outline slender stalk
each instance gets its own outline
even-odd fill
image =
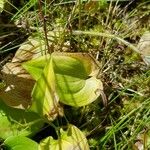
[[[79,10],[79,30],[81,30],[81,0],[78,0]]]
[[[140,54],[139,50],[133,45],[125,40],[115,35],[106,33],[97,32],[85,31],[75,30],[71,32],[73,33],[71,34],[76,35],[83,35],[96,36],[100,36],[114,39],[119,41],[126,45],[126,46],[130,48],[134,51]]]
[[[48,40],[47,33],[46,21],[42,10],[42,4],[41,0],[38,0],[39,8],[40,16],[38,16],[42,19],[43,23],[43,28],[45,36],[45,39],[47,47],[49,53],[51,54],[52,52],[49,46]],[[46,50],[45,53],[46,55]]]

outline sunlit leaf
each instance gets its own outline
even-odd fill
[[[103,89],[102,81],[96,77],[98,72],[98,68],[95,61],[91,56],[87,54],[77,53],[53,53],[50,57],[43,56],[23,64],[24,68],[37,80],[32,93],[32,97],[33,99],[31,109],[36,112],[43,116],[46,116],[50,119],[55,118],[56,114],[58,115],[61,111],[59,104],[59,101],[65,104],[77,107],[86,105],[92,102],[97,99]],[[46,64],[45,67],[40,63]],[[38,73],[40,75],[34,75]],[[43,67],[43,72],[41,71]],[[49,58],[49,60],[46,59]]]
[[[37,143],[34,141],[26,137],[18,136],[12,136],[8,138],[4,141],[4,143],[6,146],[8,150],[38,150],[38,143]]]
[[[51,64],[52,59],[51,58],[45,67],[43,73],[42,73],[40,78],[37,81],[34,87],[32,94],[33,99],[31,108],[29,109],[32,110],[35,112],[36,112],[42,116],[44,116],[50,120],[54,120],[57,116],[57,115],[61,114],[62,116],[63,112],[63,111],[59,104],[59,100],[58,96],[56,92],[55,85],[55,78],[52,63]]]
[[[68,129],[66,130],[68,131],[64,131],[62,128],[60,131],[60,138],[59,136],[58,140],[53,139],[52,137],[48,137],[42,141],[41,142],[39,146],[39,149],[42,150],[89,150],[89,146],[87,142],[87,140],[85,136],[78,128],[73,125],[69,125]]]
[[[26,112],[23,110],[16,109],[5,105],[1,99],[0,102],[0,138],[6,139],[7,138],[11,136],[18,135],[25,136],[29,136],[33,135],[41,129],[44,123],[38,115],[32,112]]]
[[[46,50],[45,48],[45,44],[44,41],[36,37],[29,37],[25,42],[21,44],[21,45],[17,51],[13,59],[12,60],[13,64],[15,62],[22,62],[36,58],[37,58],[45,54]]]
[[[40,77],[42,73],[44,68],[48,62],[50,58],[50,55],[45,55],[38,58],[39,59],[34,59],[30,61],[23,63],[22,65],[31,75],[35,80],[38,80]]]
[[[77,107],[86,105],[92,102],[97,99],[103,89],[103,86],[101,80],[96,77],[98,70],[98,69],[92,57],[87,54],[78,53],[72,54],[60,54],[56,53],[58,54],[53,54],[52,58],[55,75],[55,81],[57,89],[58,94],[61,102],[65,104]]]

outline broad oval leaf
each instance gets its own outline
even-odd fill
[[[84,134],[75,126],[70,124],[68,127],[67,131],[64,131],[62,128],[60,131],[60,136],[58,140],[53,139],[52,137],[48,137],[42,141],[41,141],[39,146],[39,150],[89,150],[89,146],[86,138]]]
[[[38,115],[32,112],[25,112],[24,110],[20,110],[18,109],[12,108],[4,104],[4,103],[1,99],[0,102],[0,138],[6,139],[7,138],[11,136],[18,135],[25,136],[29,136],[33,135],[41,129],[44,123]]]
[[[30,106],[30,110],[31,110],[37,113],[41,116],[43,116],[47,118],[47,119],[52,121],[53,120],[59,115],[63,116],[63,109],[60,105],[59,102],[59,98],[57,92],[56,94],[55,79],[53,68],[52,63],[51,64],[52,59],[50,59],[48,63],[46,65],[41,75],[41,76],[37,81],[32,92],[32,99],[33,97],[31,108]]]
[[[78,53],[72,54],[74,53],[65,54],[64,52],[63,54],[53,53],[52,58],[50,58],[54,61],[52,61],[54,69],[55,77],[56,88],[61,102],[65,104],[77,107],[86,105],[92,102],[97,99],[103,89],[103,86],[101,80],[96,78],[96,76],[98,72],[98,68],[93,59],[90,55],[86,54]]]
[[[4,143],[5,145],[8,150],[38,150],[38,143],[37,143],[34,141],[26,137],[18,136],[12,136],[8,138],[4,141]]]
[[[22,44],[17,51],[13,59],[12,60],[13,64],[15,62],[22,62],[37,58],[41,56],[46,53],[47,50],[45,48],[45,44],[43,40],[37,37],[32,37],[32,36],[30,37],[23,43]]]
[[[32,93],[32,105],[30,109],[38,113],[42,116],[46,116],[49,120],[53,120],[58,114],[63,114],[62,109],[59,104],[59,101],[63,103],[68,105],[77,107],[86,105],[92,102],[97,99],[103,89],[103,86],[101,80],[96,78],[98,72],[98,68],[95,62],[91,56],[85,53],[52,53],[50,57],[43,56],[25,63],[23,65],[26,70],[37,80]],[[41,65],[41,62],[46,65]],[[37,73],[39,75],[33,75]],[[49,60],[45,59],[49,58]]]

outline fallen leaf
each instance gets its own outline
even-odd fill
[[[35,83],[35,81],[27,72],[22,66],[22,62],[30,60],[34,58],[39,58],[37,57],[42,56],[42,52],[44,51],[44,47],[43,42],[38,39],[30,37],[29,37],[27,41],[21,45],[19,49],[17,51],[11,62],[6,63],[3,67],[2,72],[2,81],[3,79],[6,85],[5,89],[0,91],[0,96],[5,103],[10,106],[13,107],[21,109],[25,109],[28,108],[31,103],[31,92]]]

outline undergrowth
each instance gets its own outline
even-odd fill
[[[39,39],[44,40],[49,53],[54,51],[63,52],[84,52],[92,54],[94,58],[100,62],[99,75],[104,85],[104,92],[107,98],[108,105],[105,109],[101,98],[89,105],[81,108],[74,108],[66,106],[65,119],[61,118],[53,122],[56,126],[63,125],[67,122],[75,124],[78,127],[85,133],[89,142],[91,150],[108,149],[106,150],[132,149],[136,149],[135,143],[139,141],[144,144],[143,134],[145,136],[149,130],[150,122],[150,72],[148,67],[143,61],[138,53],[134,49],[138,43],[140,38],[144,32],[149,30],[150,18],[150,1],[125,1],[106,2],[105,0],[99,1],[54,1],[47,0],[38,2],[34,0],[24,0],[19,5],[14,3],[11,4],[11,9],[7,6],[3,15],[8,17],[6,18],[2,18],[0,26],[2,26],[0,33],[2,38],[0,38],[1,41],[0,46],[1,65],[6,56],[14,53],[25,39],[31,35],[39,36]],[[59,34],[59,38],[55,38],[51,42],[51,31],[58,32]],[[114,37],[118,37],[124,41],[127,41],[131,46],[119,40]],[[104,33],[101,35],[92,35],[94,31],[95,34]],[[143,146],[147,149],[147,143]],[[67,48],[63,47],[67,44]],[[107,34],[112,36],[106,36]]]

